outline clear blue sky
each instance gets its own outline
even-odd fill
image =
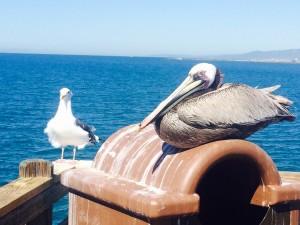
[[[300,48],[300,0],[254,0],[250,1],[236,0],[229,1],[218,0],[135,0],[105,0],[80,0],[2,0],[0,6],[0,52],[47,53],[72,54],[113,55],[130,55],[134,56],[151,55],[200,55],[238,53],[243,53],[255,50],[278,50]]]

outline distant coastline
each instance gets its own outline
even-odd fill
[[[264,51],[255,51],[242,54],[238,54],[216,55],[210,55],[195,57],[184,57],[180,56],[172,57],[172,58],[177,60],[188,59],[202,60],[219,61],[233,61],[237,62],[239,61],[244,62],[265,63],[281,63],[300,64],[300,49],[291,49],[290,50],[286,50]]]
[[[296,64],[300,64],[300,60],[296,60],[280,59],[271,59],[257,60],[253,59],[255,60],[231,60],[234,61],[244,61],[248,62],[261,63],[283,63]]]
[[[232,59],[234,60],[226,59],[210,59],[208,60],[214,61],[226,61],[241,62],[245,62],[262,63],[277,63],[294,64],[300,64],[300,60],[296,60],[280,59],[264,59],[256,60],[258,59],[241,60],[236,59],[238,60],[236,60]],[[201,60],[203,60],[202,58]],[[205,59],[207,60],[209,59]]]
[[[225,61],[240,62],[244,62],[261,63],[275,63],[292,64],[300,64],[300,60],[296,60],[278,59],[269,59],[259,60],[253,59],[249,60],[227,59],[223,59],[205,58],[198,58],[200,57],[194,58],[188,58],[190,57],[185,58],[175,57],[177,58],[170,57],[166,57],[172,60],[190,60],[207,61]]]

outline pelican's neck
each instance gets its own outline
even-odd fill
[[[71,101],[69,100],[67,100],[61,99],[59,103],[58,109],[56,114],[55,117],[61,117],[65,118],[69,116],[73,117],[71,105]]]

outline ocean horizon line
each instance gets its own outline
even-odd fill
[[[173,60],[185,60],[206,61],[214,61],[227,62],[225,61],[232,62],[243,62],[264,63],[279,63],[296,64],[300,64],[300,58],[296,60],[284,59],[269,58],[267,59],[228,59],[218,58],[218,56],[214,57],[208,56],[207,57],[203,56],[189,56],[184,56],[152,55],[142,55],[138,56],[138,55],[134,56],[128,55],[99,55],[79,54],[57,53],[37,53],[15,52],[0,52],[0,55],[26,55],[47,56],[57,56],[78,57],[108,57],[129,58],[163,58]]]

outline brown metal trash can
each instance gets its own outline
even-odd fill
[[[62,174],[61,183],[69,188],[69,224],[134,225],[156,224],[163,225],[197,225],[273,225],[286,224],[297,225],[299,216],[300,202],[300,183],[286,181],[282,182],[277,169],[271,158],[261,148],[254,144],[243,140],[230,140],[218,141],[187,150],[178,149],[163,142],[156,134],[152,124],[139,133],[136,129],[136,125],[131,125],[116,132],[101,146],[94,160],[91,168],[69,170]]]

